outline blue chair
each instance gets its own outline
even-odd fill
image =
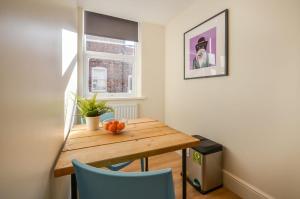
[[[109,169],[113,171],[118,171],[132,163],[134,161],[126,161],[128,162],[124,162],[108,166],[106,167]],[[105,113],[101,115],[100,116],[100,122],[102,122],[103,124],[103,122],[115,119],[115,117],[114,112],[107,112],[109,113]],[[141,167],[141,171],[145,171],[144,160],[144,158],[141,158],[140,161]],[[82,120],[81,121],[82,123]]]
[[[175,199],[174,187],[173,182],[171,169],[166,169],[157,171],[143,172],[117,172],[106,170],[100,169],[84,164],[83,164],[76,160],[72,160],[73,165],[75,169],[75,174],[77,179],[77,183],[79,194],[80,199]]]
[[[107,112],[109,113],[105,113],[101,115],[100,116],[100,122],[102,122],[115,119],[115,117],[114,112]]]

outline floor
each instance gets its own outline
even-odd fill
[[[176,199],[181,199],[182,197],[182,185],[180,173],[181,171],[181,156],[179,156],[176,152],[172,152],[172,153],[163,154],[163,155],[154,156],[149,158],[149,170],[153,170],[165,168],[172,168],[173,174],[174,185],[176,190]],[[190,199],[238,199],[239,197],[235,194],[225,188],[221,188],[209,193],[205,195],[203,195],[194,189],[191,185],[187,184],[187,198]],[[136,171],[140,169],[140,161],[135,161],[129,166],[124,169],[124,171]]]

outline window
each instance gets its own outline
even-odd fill
[[[93,67],[92,69],[91,78],[91,92],[107,92],[107,68],[103,67]]]
[[[88,95],[92,93],[101,93],[101,96],[108,97],[119,97],[130,96],[135,95],[135,90],[136,86],[134,81],[136,73],[137,57],[137,43],[132,41],[128,41],[109,38],[86,35],[85,38],[85,68],[86,78],[85,82],[87,83],[86,88]]]
[[[85,95],[89,96],[94,93],[100,93],[100,97],[129,97],[137,95],[137,87],[138,53],[138,40],[137,35],[138,27],[136,22],[126,20],[104,15],[89,12],[85,11],[85,16],[84,56],[84,85]],[[119,31],[113,30],[116,26],[118,27],[122,26]],[[106,30],[111,28],[111,31]]]

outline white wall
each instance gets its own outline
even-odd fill
[[[224,163],[224,169],[264,192],[276,198],[299,199],[300,191],[300,143],[300,54],[300,1],[296,0],[281,1],[277,0],[254,0],[250,1],[240,0],[212,0],[208,1],[198,0],[169,23],[166,28],[166,59],[165,82],[165,120],[171,126],[191,134],[200,134],[221,143],[225,146]],[[229,8],[229,69],[231,74],[227,77],[223,77],[189,80],[183,80],[183,33],[203,21],[226,8]]]
[[[0,119],[1,123],[0,140],[1,167],[0,172],[0,198],[18,198],[29,199],[66,198],[68,184],[66,178],[53,179],[52,166],[64,140],[64,93],[76,63],[76,56],[69,64],[70,66],[64,75],[62,75],[62,30],[76,31],[76,8],[73,1],[64,1],[54,0],[48,1],[30,0],[26,1],[2,0],[0,8],[0,81],[1,99],[0,108],[1,112]]]

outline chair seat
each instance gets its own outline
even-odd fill
[[[107,168],[113,171],[118,171],[132,163],[134,161],[127,161],[129,162],[124,162],[112,165],[107,166]]]

